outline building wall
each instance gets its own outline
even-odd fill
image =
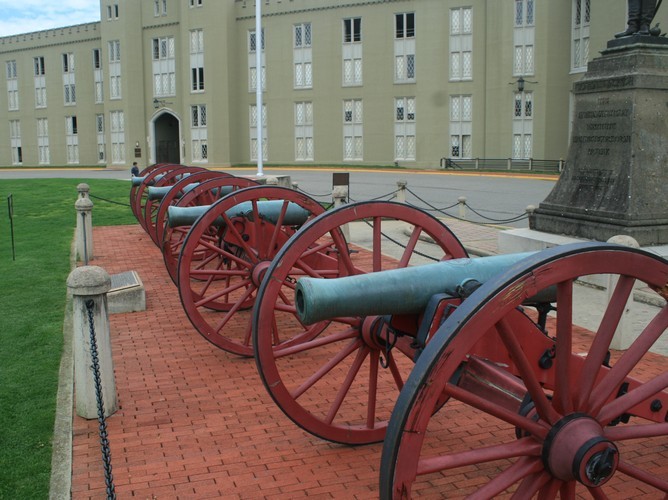
[[[513,155],[513,119],[519,74],[514,74],[515,0],[271,0],[262,4],[267,80],[264,95],[268,117],[268,162],[280,164],[391,164],[395,162],[395,98],[415,98],[415,160],[397,160],[404,166],[436,167],[442,157],[452,156],[450,105],[452,96],[470,96],[472,104],[470,130],[471,157],[507,158]],[[126,166],[136,159],[142,167],[158,160],[157,141],[165,127],[177,126],[179,163],[215,166],[251,163],[250,110],[256,95],[249,87],[248,33],[255,30],[255,4],[253,0],[215,1],[167,0],[156,5],[154,0],[100,0],[100,22],[0,38],[0,64],[16,60],[20,105],[17,111],[8,110],[8,78],[3,77],[0,90],[0,166],[13,165],[9,121],[21,120],[22,166],[39,165],[37,119],[48,118],[50,165],[67,165],[66,116],[77,116],[80,165]],[[563,159],[568,151],[572,83],[583,76],[583,68],[572,70],[575,1],[534,0],[533,51],[534,70],[524,75],[526,93],[531,93],[532,158]],[[450,12],[462,8],[471,8],[472,80],[453,81],[450,74]],[[624,28],[626,9],[624,0],[590,0],[589,60],[597,56],[614,33]],[[415,82],[394,83],[395,14],[413,13],[415,20]],[[343,19],[361,18],[363,85],[343,86]],[[153,40],[174,37],[174,93],[155,96],[153,78]],[[299,23],[311,23],[311,49],[312,87],[295,89],[293,29]],[[363,159],[344,160],[344,100],[362,100]],[[313,103],[313,160],[295,160],[295,106],[299,102]],[[190,36],[193,29],[204,30],[204,90],[191,89]],[[75,54],[76,105],[64,105],[62,56],[65,52]],[[48,106],[35,108],[33,57],[44,56]],[[206,106],[206,130],[192,132],[205,139],[207,159],[198,158],[203,143],[191,140],[192,106]],[[111,97],[110,42],[120,41],[120,98]],[[93,49],[100,50],[104,80],[104,101],[95,104]],[[123,142],[112,158],[112,115],[117,117],[123,112]],[[104,114],[105,158],[99,159],[96,115]],[[667,25],[665,8],[656,19]]]

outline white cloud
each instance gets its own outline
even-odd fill
[[[99,2],[92,0],[18,0],[0,0],[0,36],[6,36],[34,31],[56,28],[78,24],[99,21],[100,17]]]

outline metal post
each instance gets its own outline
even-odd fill
[[[262,39],[261,6],[262,0],[256,0],[255,23],[256,62],[256,98],[257,120],[257,177],[263,176],[263,102],[262,87],[263,83],[262,72]]]
[[[82,266],[71,272],[67,280],[67,286],[73,297],[73,339],[76,405],[77,415],[87,419],[98,419],[97,393],[91,367],[93,363],[91,348],[91,331],[88,310],[92,311],[96,346],[105,416],[113,414],[118,408],[111,350],[107,302],[107,293],[111,287],[111,278],[104,269],[96,266]],[[88,308],[89,300],[92,307]]]
[[[13,194],[11,194],[7,197],[8,207],[8,213],[10,225],[10,233],[11,237],[12,253],[13,261],[15,261],[15,239],[14,235],[13,214]]]

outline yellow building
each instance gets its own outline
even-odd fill
[[[0,60],[5,67],[4,90],[0,94],[0,165],[101,165],[124,168],[137,159],[141,167],[158,161],[219,167],[256,161],[259,116],[255,107],[257,75],[255,50],[261,50],[263,85],[263,157],[268,164],[361,164],[436,167],[442,158],[531,158],[556,160],[567,156],[572,85],[615,32],[625,28],[626,4],[623,0],[262,0],[263,37],[258,41],[255,35],[255,4],[253,0],[99,0],[102,21],[0,38]],[[657,21],[668,17],[662,10]]]

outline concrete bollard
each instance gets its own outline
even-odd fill
[[[402,181],[397,181],[397,191],[396,196],[397,202],[404,204],[406,203],[406,191],[407,181],[401,180]]]
[[[76,251],[77,259],[82,261],[87,265],[90,259],[92,260],[94,251],[93,244],[92,217],[93,202],[87,197],[77,198],[75,205],[75,209],[77,213],[76,234]]]
[[[89,198],[89,194],[90,188],[88,184],[84,183],[81,183],[77,185],[77,190],[79,194],[79,198]]]
[[[466,220],[467,214],[466,208],[466,204],[467,198],[464,196],[462,196],[458,198],[459,208],[459,218]]]
[[[266,179],[265,185],[270,186],[277,186],[279,185],[279,181],[277,177],[273,176],[267,176]]]
[[[627,350],[636,338],[630,316],[630,311],[633,301],[633,291],[627,301],[610,345],[611,349],[622,350]],[[624,235],[616,235],[607,240],[608,243],[620,244],[632,248],[640,248],[639,244],[634,238]],[[618,278],[609,274],[607,287],[608,299],[609,303],[614,289],[617,284]]]
[[[98,417],[96,386],[94,375],[91,342],[91,329],[89,317],[89,305],[92,314],[103,404],[105,417],[115,413],[118,408],[111,348],[107,302],[107,293],[111,287],[111,278],[104,269],[96,266],[83,266],[72,271],[67,280],[67,286],[73,297],[73,340],[76,407],[77,415],[87,419],[94,419]]]
[[[300,190],[299,189],[299,185],[298,182],[292,182],[291,185],[292,189],[296,191]]]
[[[347,203],[348,195],[348,186],[342,185],[337,185],[333,187],[332,194],[335,209],[342,206]],[[350,241],[350,232],[348,224],[344,224],[341,229],[346,240]]]

